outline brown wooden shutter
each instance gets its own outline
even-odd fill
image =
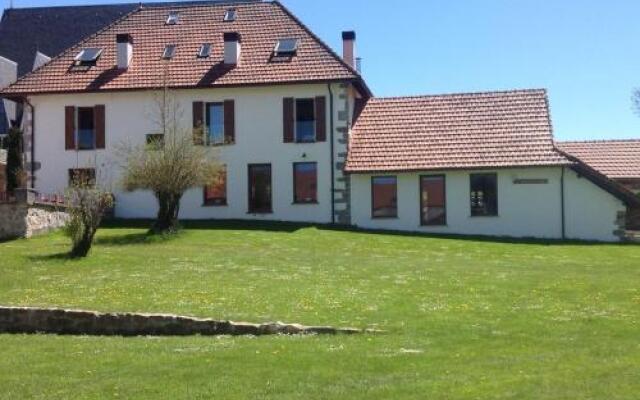
[[[71,106],[66,106],[65,109],[65,150],[76,150],[75,139],[75,107]]]
[[[224,100],[224,129],[225,143],[235,143],[235,105],[234,100]]]
[[[315,98],[315,110],[316,132],[316,142],[322,142],[326,141],[326,98],[323,96]]]
[[[96,149],[105,149],[105,105],[96,105],[94,108],[94,124],[96,136]]]
[[[283,142],[288,143],[294,142],[294,98],[283,98],[283,125],[284,129],[283,134]]]
[[[204,106],[203,102],[193,102],[193,136],[194,144],[199,145],[204,145],[204,140],[203,136],[204,134],[204,122],[203,118]]]

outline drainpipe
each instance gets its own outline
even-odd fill
[[[562,239],[565,240],[566,238],[566,232],[565,211],[565,189],[564,191],[565,183],[565,166],[562,166],[561,169],[561,219]]]
[[[331,223],[335,225],[335,195],[334,190],[335,190],[334,149],[334,103],[333,94],[330,82],[327,85],[329,93],[330,117],[330,157],[331,183],[330,187],[331,203]]]

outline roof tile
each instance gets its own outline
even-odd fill
[[[629,179],[640,178],[640,139],[630,139],[628,140],[607,140],[585,141],[573,141],[557,142],[556,144],[559,149],[581,160],[608,177],[618,179]]]

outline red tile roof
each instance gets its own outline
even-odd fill
[[[621,179],[640,178],[640,139],[631,140],[608,140],[586,141],[573,141],[557,142],[556,144],[559,149],[581,160],[608,177],[614,179]]]
[[[227,5],[209,5],[174,7],[143,8],[133,12],[68,50],[34,73],[28,74],[4,91],[5,95],[22,95],[40,93],[143,89],[161,87],[166,66],[171,87],[201,87],[345,80],[356,80],[367,90],[359,75],[277,1]],[[125,72],[116,69],[116,37],[117,33],[127,33],[133,36],[133,62]],[[241,36],[241,60],[238,66],[230,67],[223,64],[223,36],[224,32],[238,32]],[[269,62],[276,42],[279,38],[298,38],[300,42],[297,55],[288,62]],[[98,47],[104,50],[96,65],[87,71],[70,70],[77,52],[86,47]],[[161,55],[166,44],[177,44],[177,55],[170,61],[162,60]],[[212,43],[212,57],[202,59],[195,57],[202,43]],[[180,19],[178,25],[165,25],[170,10],[180,11]],[[236,22],[223,22],[224,13],[229,8],[235,8],[238,12]]]
[[[373,98],[369,100],[356,122],[352,133],[346,171],[354,173],[364,172],[402,171],[521,166],[541,166],[570,164],[554,147],[546,94],[546,90],[521,90],[513,91],[391,98]]]

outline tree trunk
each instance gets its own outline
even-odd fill
[[[94,235],[95,237],[96,230],[91,230],[90,228],[85,230],[82,236],[81,240],[74,244],[70,254],[72,258],[83,258],[87,256],[92,246]]]
[[[177,231],[179,227],[178,221],[179,207],[182,194],[166,193],[156,193],[157,201],[158,199],[159,208],[156,221],[153,227],[153,232],[160,234],[171,233]]]

